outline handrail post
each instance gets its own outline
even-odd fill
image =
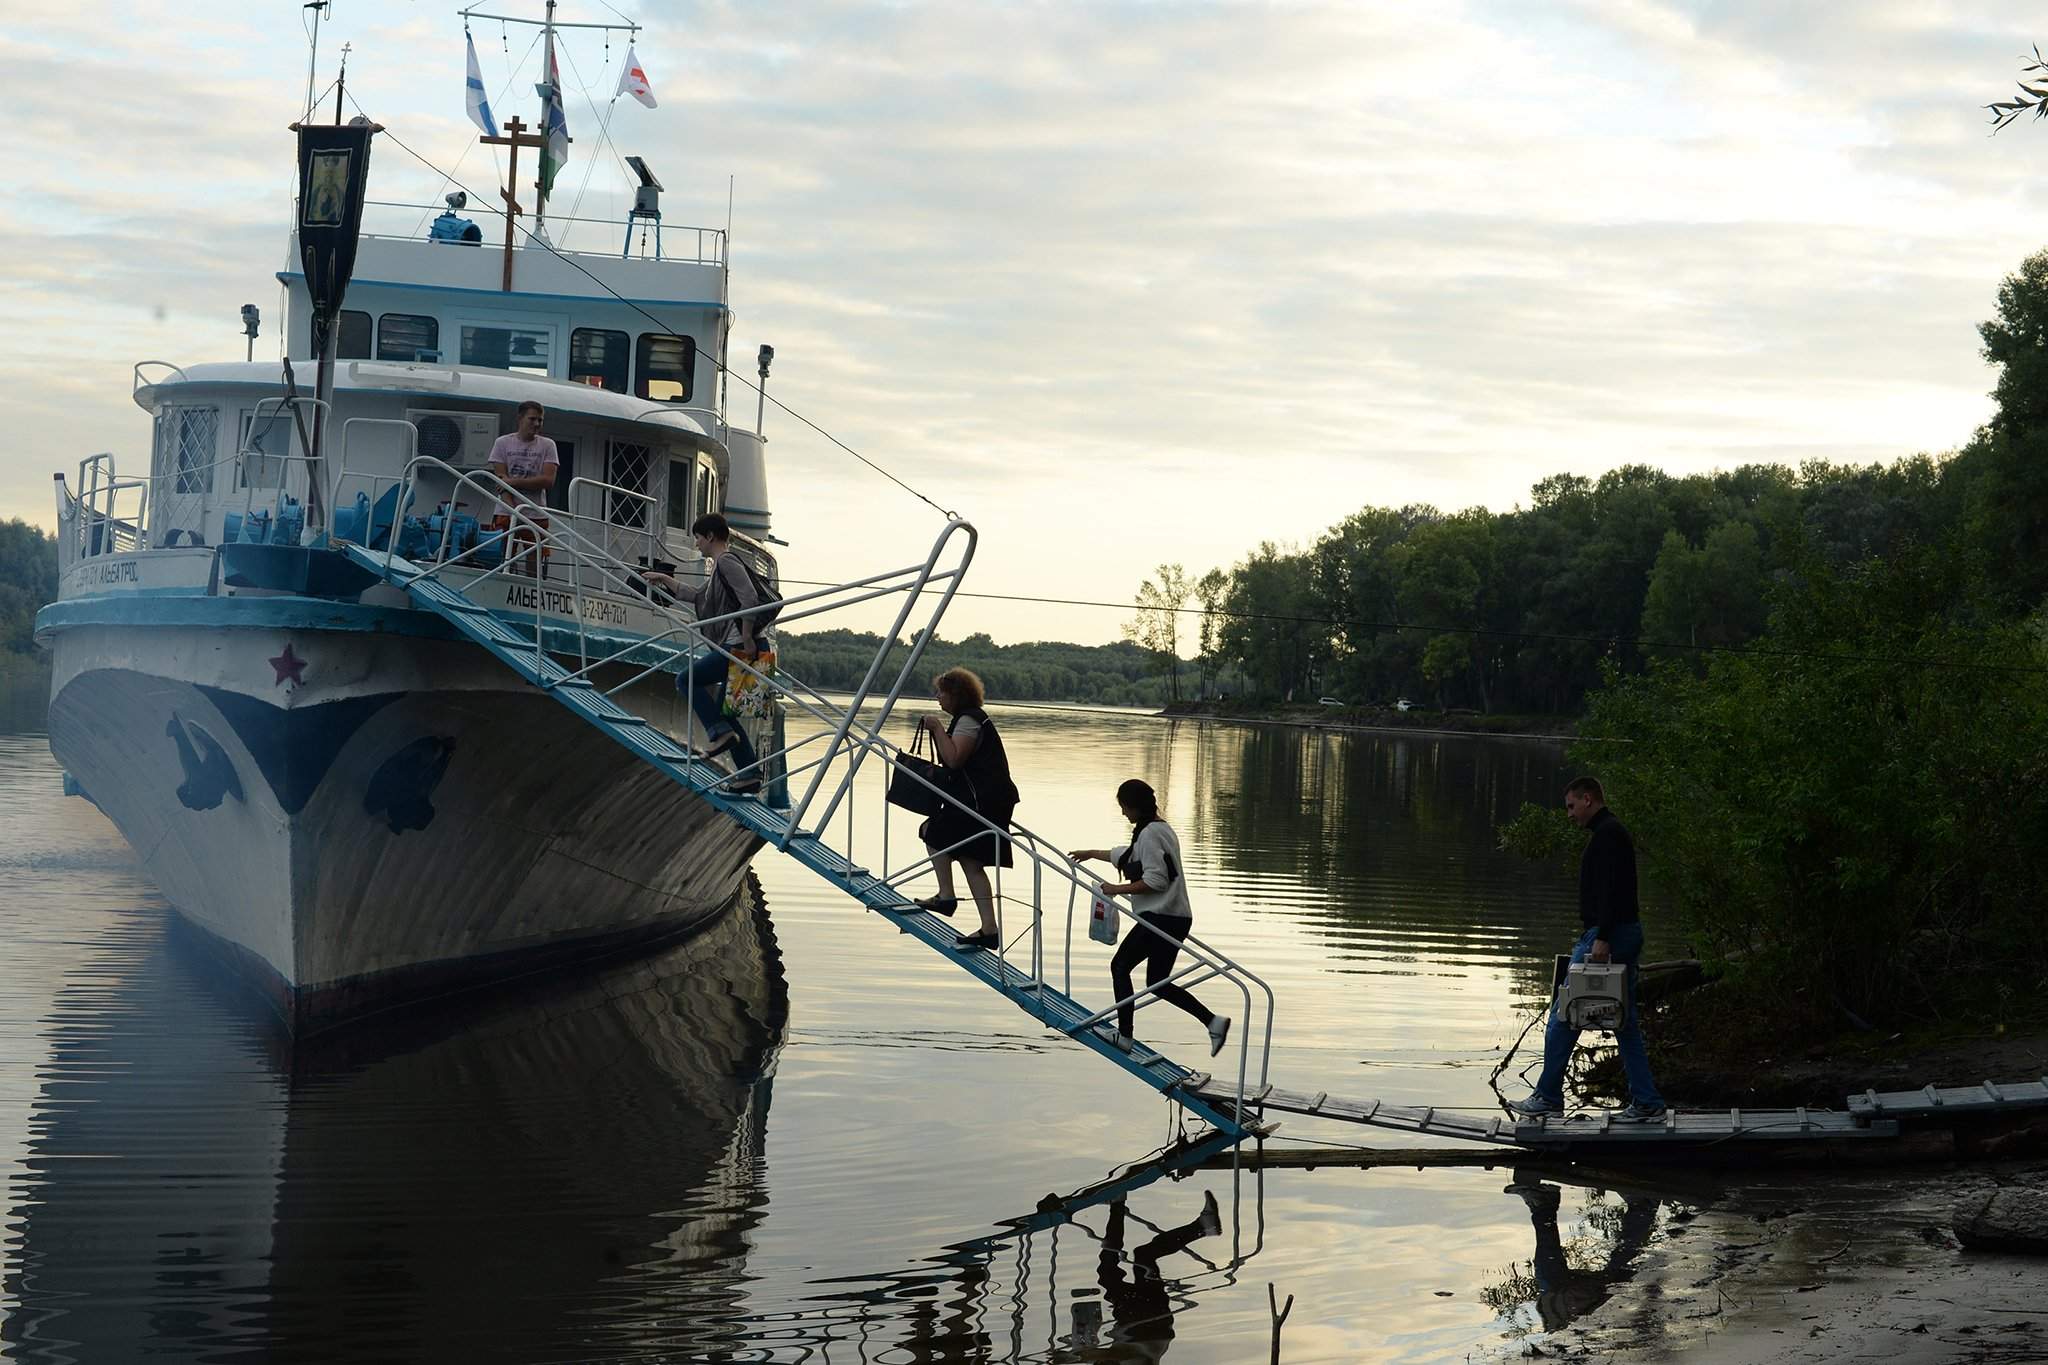
[[[952,517],[938,535],[918,578],[906,589],[904,603],[836,729],[830,752],[838,753],[858,711],[869,695],[889,652],[930,578],[944,547],[956,532],[964,532],[968,538],[959,566],[950,572],[943,592],[925,628],[918,634],[872,728],[877,734],[889,718],[905,680],[915,668],[971,562],[978,536],[970,522]],[[822,782],[824,770],[820,769],[801,801],[792,809],[790,830],[794,834]],[[847,780],[833,796],[819,822],[822,828],[858,771],[860,758],[866,746],[851,759]]]

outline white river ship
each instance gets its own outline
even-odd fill
[[[607,251],[562,250],[531,234],[534,182],[520,230],[488,243],[454,200],[426,231],[361,231],[324,366],[315,353],[317,308],[302,235],[331,205],[310,204],[304,172],[280,281],[287,297],[281,358],[209,364],[137,363],[132,397],[154,423],[149,454],[96,454],[56,482],[61,588],[36,625],[54,660],[48,737],[70,785],[113,820],[168,900],[263,986],[293,1028],[311,1029],[391,1002],[701,928],[733,903],[759,837],[627,753],[334,547],[341,539],[438,565],[444,579],[561,658],[617,657],[589,674],[652,726],[702,745],[675,679],[676,651],[618,656],[637,640],[675,636],[674,619],[617,569],[651,566],[703,581],[687,527],[707,511],[730,519],[736,551],[767,581],[777,582],[763,438],[727,420],[728,232],[660,222],[657,180],[636,160],[643,182],[632,218],[602,225]],[[599,557],[528,553],[525,574],[505,570],[505,537],[491,537],[486,456],[525,400],[541,402],[562,463],[545,503],[554,536],[605,550]],[[374,202],[365,221],[424,224],[431,210]],[[755,723],[763,753],[781,747],[773,715]]]

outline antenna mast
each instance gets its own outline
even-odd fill
[[[317,54],[319,31],[322,14],[328,6],[330,0],[311,0],[303,7],[313,12],[310,42],[309,63],[305,97],[302,105],[301,120],[311,122],[314,97],[313,89],[317,65]]]

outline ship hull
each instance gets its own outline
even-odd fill
[[[460,641],[335,628],[78,626],[55,633],[49,743],[72,780],[119,828],[171,904],[225,952],[296,1030],[311,1030],[407,1000],[692,931],[729,906],[759,840],[601,735],[483,651]],[[684,711],[667,675],[656,674],[621,693],[619,700],[674,733]]]

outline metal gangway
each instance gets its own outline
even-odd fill
[[[507,505],[512,517],[495,564],[450,544],[452,520],[429,555],[416,560],[397,554],[397,526],[365,528],[370,544],[334,542],[354,563],[407,595],[628,752],[1008,999],[1048,1028],[1071,1037],[1235,1140],[1255,1131],[1257,1118],[1244,1098],[1266,1089],[1275,995],[1264,981],[1192,934],[1172,975],[1119,1001],[1085,1005],[1074,994],[1075,931],[1102,883],[1027,828],[1011,825],[1016,895],[1004,895],[1003,868],[992,867],[999,941],[993,950],[960,949],[951,922],[916,906],[903,889],[941,857],[997,828],[977,815],[982,830],[946,849],[929,852],[915,839],[896,839],[913,850],[899,860],[890,857],[892,806],[882,800],[877,866],[864,865],[856,846],[856,783],[905,776],[945,795],[898,761],[906,751],[882,736],[972,560],[977,533],[965,519],[949,518],[921,562],[782,599],[777,627],[866,603],[899,598],[893,622],[850,701],[833,699],[782,669],[769,674],[716,642],[739,613],[703,618],[660,602],[634,566],[558,512],[545,521],[525,513],[521,497],[488,471],[464,470],[432,457],[414,456],[397,482],[396,522],[423,475]],[[760,679],[787,710],[809,717],[819,728],[735,774],[620,704],[618,695],[651,676],[681,671],[708,653]],[[1110,1036],[1118,1007],[1155,1004],[1160,985],[1191,987],[1213,980],[1227,982],[1242,1002],[1235,1048],[1236,1099],[1220,1102],[1188,1082],[1210,1079],[1139,1043],[1127,1052]],[[475,589],[540,567],[573,601],[574,625],[476,601]],[[661,614],[665,630],[621,644],[586,629],[586,595],[628,598]],[[760,792],[802,792],[785,805],[731,788],[744,777],[765,778]],[[888,675],[887,656],[920,614],[901,665]]]

